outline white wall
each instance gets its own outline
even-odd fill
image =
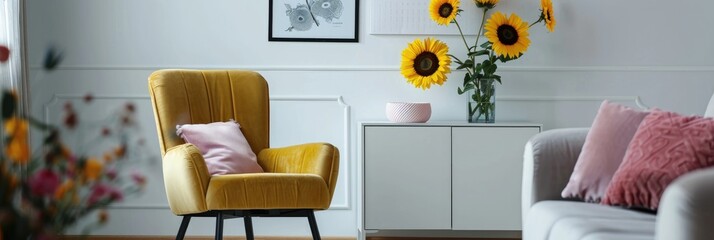
[[[274,100],[272,104],[273,146],[316,140],[333,141],[343,152],[339,185],[333,205],[337,208],[317,213],[322,236],[356,236],[356,168],[358,161],[357,122],[369,120],[385,120],[384,105],[390,101],[427,101],[433,104],[432,120],[465,120],[467,97],[455,94],[464,72],[452,73],[448,82],[443,86],[424,91],[410,87],[399,73],[400,53],[417,36],[389,35],[369,35],[370,14],[369,5],[376,0],[360,1],[359,43],[303,43],[267,41],[268,1],[228,0],[195,1],[187,0],[30,0],[27,7],[30,59],[33,68],[31,84],[32,109],[35,115],[56,111],[64,100],[74,100],[89,92],[109,105],[129,100],[136,100],[150,146],[157,146],[148,96],[146,79],[152,71],[164,68],[236,68],[257,70],[268,79]],[[546,129],[589,126],[601,100],[608,98],[633,106],[633,98],[639,95],[647,105],[688,114],[702,114],[714,88],[714,31],[708,24],[714,22],[713,2],[705,0],[680,1],[675,4],[664,0],[597,1],[577,0],[553,0],[558,24],[554,33],[547,33],[542,25],[531,30],[532,46],[521,60],[498,66],[504,83],[498,90],[497,121],[526,121],[543,123]],[[181,219],[172,215],[166,206],[160,168],[156,168],[146,195],[112,209],[110,223],[96,234],[174,235]],[[257,235],[309,235],[307,222],[301,219],[256,219],[255,224]],[[508,12],[515,11],[529,21],[537,16],[538,0],[505,1],[496,9]],[[44,50],[53,44],[65,52],[65,60],[58,70],[46,74],[39,68]],[[194,220],[189,228],[189,235],[212,235],[214,222],[209,219]],[[464,51],[457,36],[437,36],[450,45],[452,53],[458,55]],[[241,220],[230,220],[225,231],[227,235],[243,235]],[[306,112],[323,114],[317,116],[302,114]],[[299,132],[287,131],[296,128],[303,130]]]

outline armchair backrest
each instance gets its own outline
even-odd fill
[[[269,92],[267,82],[260,74],[251,71],[233,70],[160,70],[151,74],[149,78],[149,88],[158,134],[162,155],[164,155],[169,148],[186,143],[176,135],[176,125],[187,124],[202,124],[214,122],[221,122],[233,119],[241,125],[241,129],[255,154],[269,147]]]

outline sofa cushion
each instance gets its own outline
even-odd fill
[[[625,209],[591,203],[568,201],[542,201],[535,204],[527,214],[523,229],[524,239],[531,240],[654,240],[656,215]]]
[[[661,196],[667,186],[678,177],[694,170],[714,166],[714,119],[697,116],[683,116],[673,112],[654,110],[642,122],[630,144],[622,164],[615,174],[603,200],[603,204],[657,210]]]
[[[626,150],[640,123],[648,113],[640,111],[618,104],[604,101],[600,107],[585,141],[572,174],[568,183],[560,195],[564,198],[574,198],[584,200],[588,202],[600,202],[614,174],[620,165],[625,154]]]

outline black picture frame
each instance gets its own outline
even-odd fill
[[[358,42],[359,22],[359,0],[269,0],[268,41],[299,42]]]

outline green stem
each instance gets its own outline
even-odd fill
[[[470,52],[469,47],[466,40],[462,30],[457,20],[455,19],[454,18],[454,23],[455,23],[459,31],[460,35],[467,50],[467,52]],[[471,69],[470,68],[466,68],[467,71],[473,76],[474,76],[475,72]],[[472,61],[473,63],[473,57],[469,57]]]
[[[542,22],[542,21],[546,19],[542,16],[544,15],[542,13],[538,20],[533,23],[529,25],[529,28],[533,26],[538,23]]]
[[[484,23],[485,25],[485,20],[486,14],[488,10],[488,8],[484,8],[481,24],[479,28],[478,35],[477,33],[476,41],[474,46],[478,46],[478,43],[483,29]]]

